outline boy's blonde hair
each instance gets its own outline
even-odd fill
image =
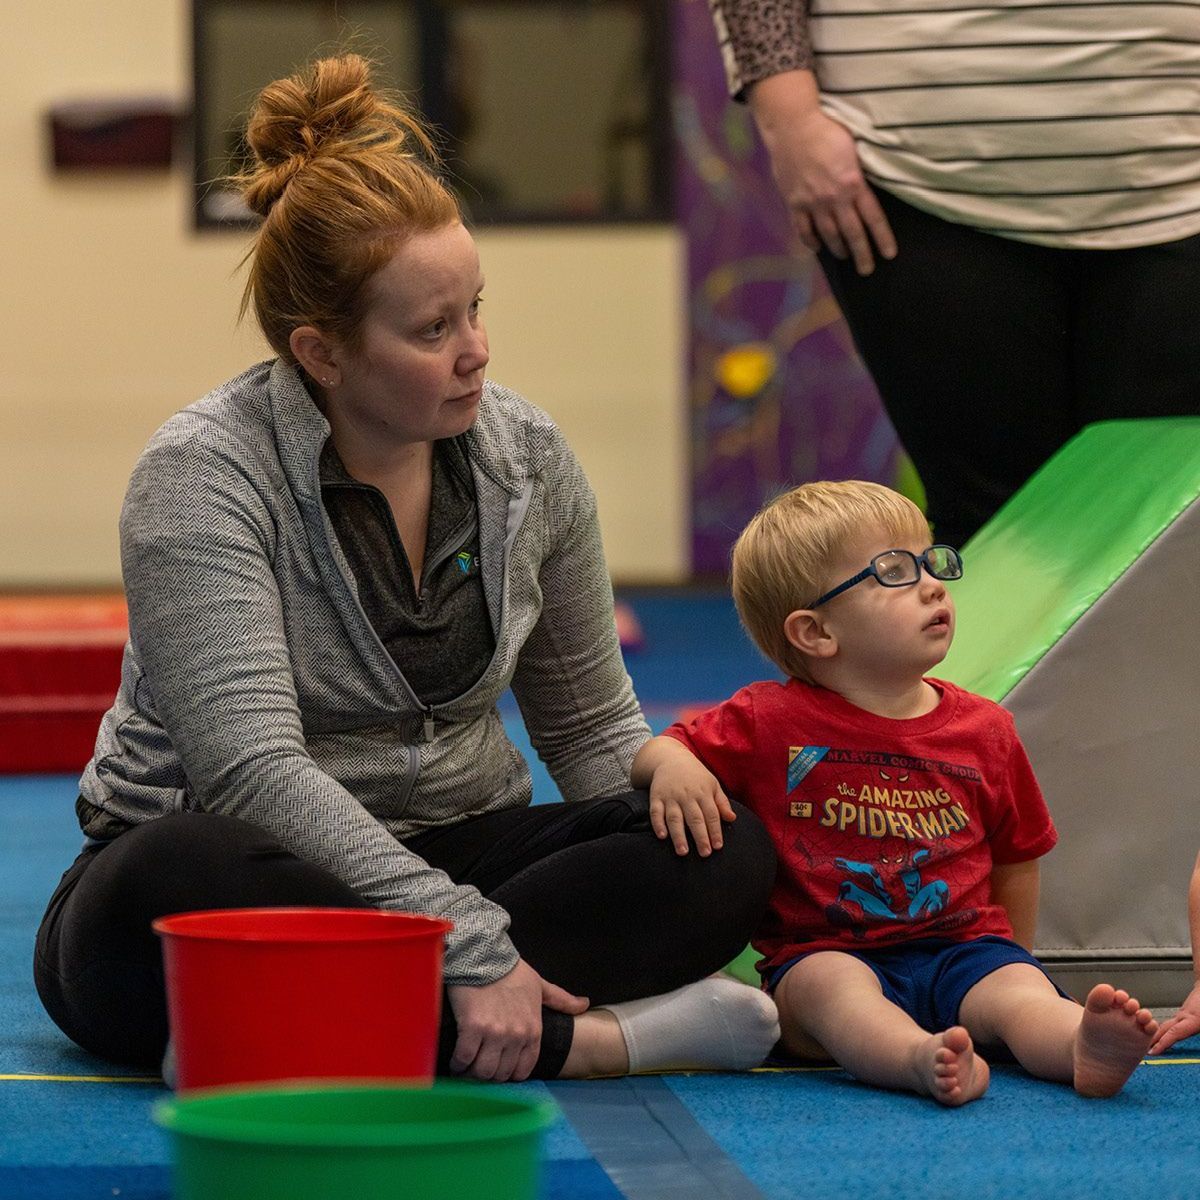
[[[914,502],[881,484],[854,480],[834,482],[817,482],[801,485],[767,503],[751,520],[734,545],[732,560],[732,592],[741,622],[759,649],[788,675],[809,678],[803,656],[787,641],[783,625],[790,612],[811,607],[824,592],[839,583],[828,576],[850,541],[873,529],[899,542],[915,536],[918,540],[929,536],[929,525]]]

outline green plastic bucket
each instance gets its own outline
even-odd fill
[[[538,1191],[541,1135],[557,1114],[553,1105],[490,1085],[440,1081],[427,1088],[346,1084],[202,1090],[157,1104],[153,1119],[171,1133],[174,1146],[175,1200],[534,1200]]]

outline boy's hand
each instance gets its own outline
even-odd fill
[[[1200,1032],[1200,983],[1198,982],[1177,1013],[1161,1024],[1148,1052],[1151,1055],[1161,1054],[1178,1042],[1191,1037]]]
[[[670,838],[677,854],[687,855],[689,829],[700,857],[706,857],[723,846],[722,821],[732,822],[737,816],[716,778],[681,746],[682,754],[673,756],[656,770],[650,788],[649,812],[653,830],[660,839]]]

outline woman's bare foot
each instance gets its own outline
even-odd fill
[[[1151,1013],[1125,991],[1115,989],[1107,984],[1098,984],[1089,992],[1073,1047],[1074,1071],[1074,1088],[1080,1095],[1097,1098],[1108,1097],[1117,1093],[1146,1053],[1157,1030],[1157,1024]]]
[[[921,1086],[918,1090],[927,1090],[939,1102],[948,1106],[959,1106],[981,1097],[987,1089],[990,1079],[990,1070],[986,1062],[975,1053],[972,1041],[966,1029],[961,1026],[955,1026],[938,1034],[933,1034],[918,1048],[914,1063]]]

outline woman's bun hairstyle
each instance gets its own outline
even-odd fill
[[[265,218],[293,180],[303,169],[326,160],[338,161],[363,155],[369,160],[377,155],[412,152],[406,143],[414,143],[431,167],[437,167],[437,157],[431,139],[418,120],[398,103],[372,86],[370,63],[356,54],[314,61],[295,76],[276,81],[262,90],[249,119],[245,137],[255,164],[238,178],[246,205]]]
[[[397,98],[373,85],[370,64],[357,53],[317,60],[290,77],[273,82],[262,90],[249,117],[246,139],[253,161],[230,180],[251,210],[263,218],[253,249],[243,311],[253,304],[263,331],[276,353],[292,361],[288,340],[293,329],[308,324],[353,346],[361,324],[363,286],[389,260],[399,242],[412,233],[436,229],[461,218],[457,202],[439,177],[440,162],[432,139],[419,119]]]

